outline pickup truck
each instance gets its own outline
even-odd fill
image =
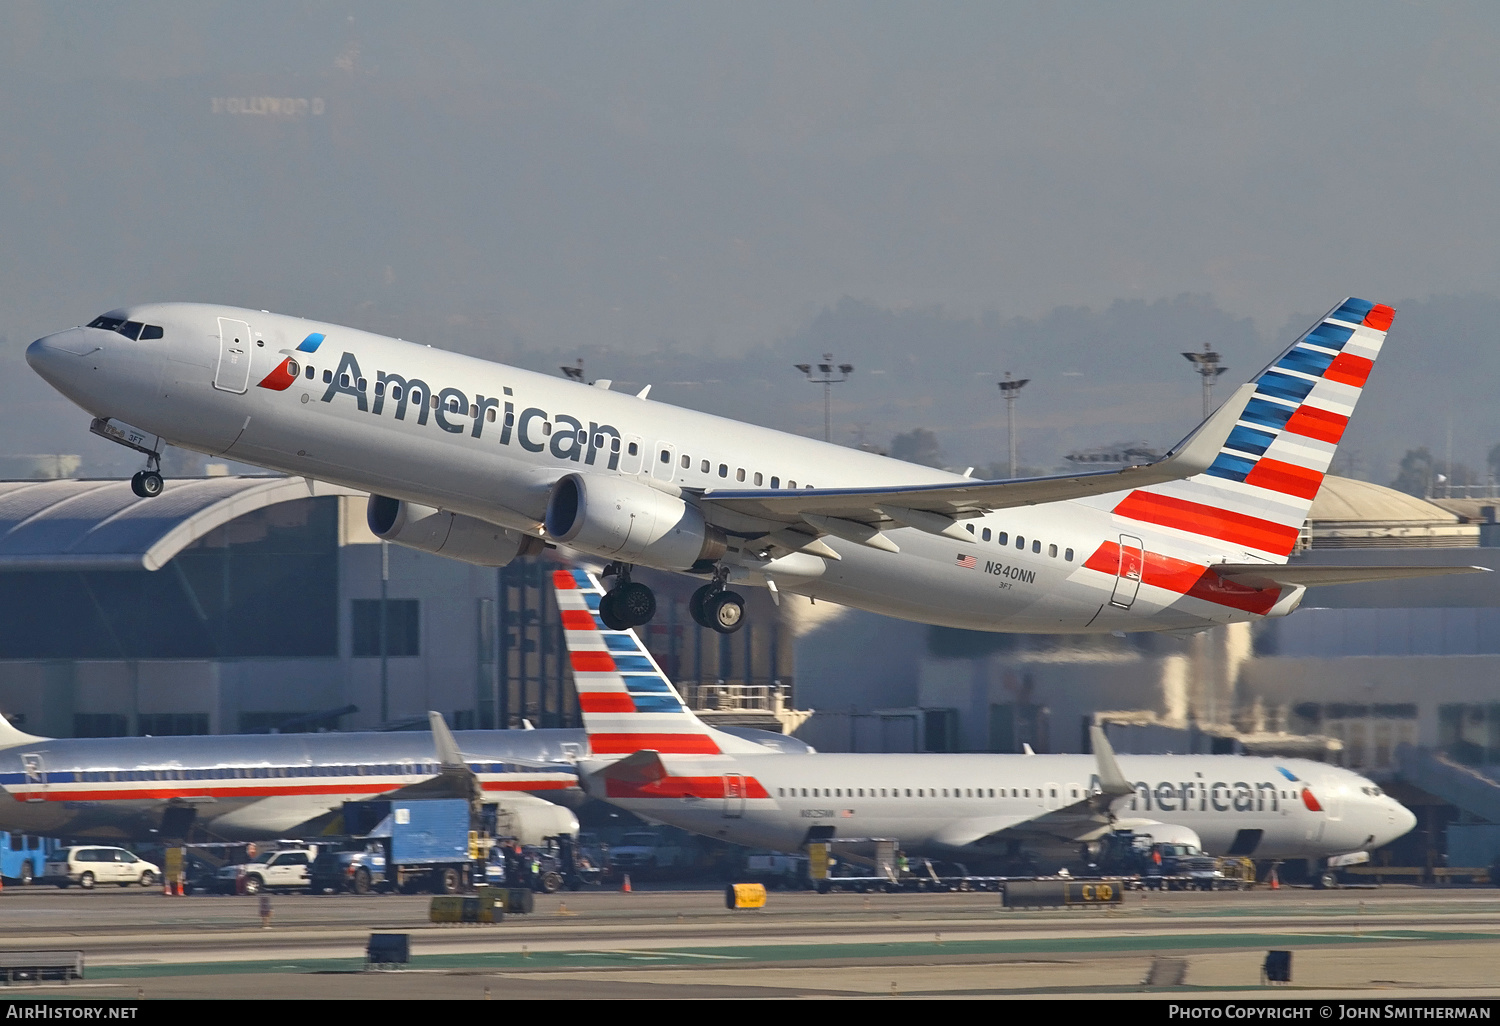
[[[310,868],[317,855],[317,849],[312,846],[280,849],[263,853],[246,863],[226,866],[217,872],[217,888],[220,892],[254,894],[264,891],[306,890],[310,885]]]
[[[619,844],[612,846],[610,850],[611,867],[617,873],[639,872],[649,874],[656,871],[688,865],[689,856],[687,851],[671,843],[655,832],[633,832],[624,834]]]

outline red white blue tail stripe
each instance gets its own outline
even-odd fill
[[[1226,554],[1285,562],[1294,546],[1394,317],[1393,308],[1351,298],[1339,305],[1293,343],[1255,379],[1256,392],[1214,463],[1206,472],[1188,479],[1133,491],[1114,507],[1116,517],[1219,543]]]
[[[604,591],[599,582],[584,570],[555,570],[553,580],[580,707],[594,756],[625,755],[647,749],[663,754],[715,756],[727,751],[760,751],[759,747],[708,727],[684,705],[664,673],[633,630],[613,631],[606,628],[597,613]]]

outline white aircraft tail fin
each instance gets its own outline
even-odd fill
[[[709,756],[732,753],[765,753],[762,747],[712,728],[689,710],[634,630],[612,631],[603,626],[597,612],[604,590],[596,578],[580,569],[554,571],[553,580],[580,708],[594,756],[630,755],[643,750],[669,755]]]
[[[48,740],[51,739],[30,734],[23,731],[14,726],[4,714],[0,712],[0,750]]]

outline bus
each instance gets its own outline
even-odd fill
[[[41,877],[49,855],[59,847],[59,842],[55,839],[4,831],[0,831],[0,876],[9,881],[18,881],[23,884],[28,884]]]

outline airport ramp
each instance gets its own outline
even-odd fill
[[[1404,781],[1473,815],[1492,823],[1500,824],[1500,782],[1472,768],[1460,764],[1439,753],[1409,745],[1400,745],[1396,753],[1400,776]]]

